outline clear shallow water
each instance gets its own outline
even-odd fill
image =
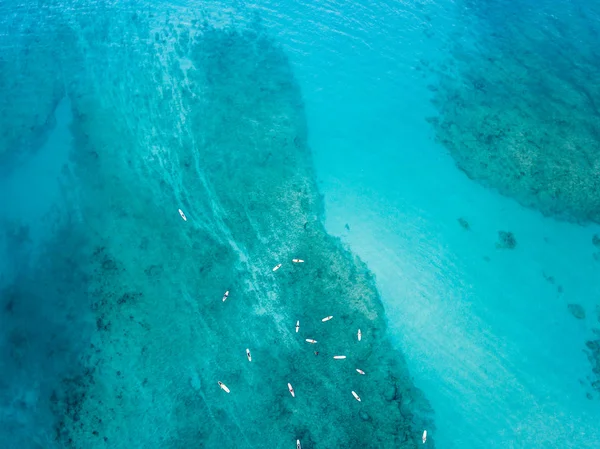
[[[597,338],[598,268],[591,239],[599,227],[567,224],[547,218],[466,179],[440,145],[435,144],[433,132],[424,119],[435,114],[428,101],[429,81],[414,69],[425,55],[428,60],[437,56],[426,51],[433,40],[446,49],[454,45],[444,40],[454,36],[443,19],[435,18],[442,28],[433,27],[434,37],[423,44],[425,25],[418,27],[408,13],[379,23],[387,33],[376,34],[357,51],[347,38],[331,36],[330,51],[339,64],[322,64],[321,77],[304,81],[314,89],[306,88],[311,140],[325,197],[328,229],[348,243],[374,270],[394,335],[405,353],[418,384],[427,392],[436,413],[438,443],[444,447],[596,447],[599,441],[597,392],[591,385],[596,378],[584,349],[587,340]],[[497,250],[498,231],[513,231],[518,242],[515,250]],[[576,320],[566,307],[569,303],[581,304],[587,313],[584,320]],[[389,47],[395,48],[397,71],[390,69]],[[470,231],[463,229],[456,220],[461,217],[469,221]],[[347,52],[359,57],[341,62]],[[358,58],[362,70],[352,69]],[[346,86],[352,86],[353,95],[347,95]]]
[[[7,255],[31,246],[43,255],[18,254],[30,267],[14,282],[14,262],[7,261],[3,283],[14,286],[44,277],[48,266],[65,271],[57,254],[67,255],[78,276],[47,284],[55,294],[42,315],[56,316],[60,346],[18,344],[45,340],[17,321],[28,318],[28,307],[4,315],[19,331],[5,334],[5,368],[14,374],[4,383],[2,410],[12,447],[193,447],[292,447],[298,434],[306,447],[414,447],[424,426],[430,429],[429,447],[597,447],[600,405],[584,343],[594,338],[599,288],[592,236],[600,229],[555,221],[475,183],[458,170],[426,119],[439,112],[432,104],[439,73],[454,73],[458,64],[451,51],[459,44],[471,48],[461,5],[443,4],[262,3],[233,5],[214,3],[147,6],[139,4],[52,6],[44,33],[77,42],[72,53],[62,48],[63,74],[47,86],[52,99],[63,96],[58,86],[65,86],[69,101],[60,102],[53,131],[28,167],[12,157],[3,192],[30,192],[15,202],[15,193],[3,196]],[[306,334],[323,336],[321,355],[346,350],[373,369],[372,383],[363,384],[298,342],[291,326],[299,316]],[[318,225],[323,208],[327,232],[340,237],[374,272],[385,315],[368,276]],[[235,30],[259,29],[284,49],[282,54],[254,35],[199,30],[194,18],[220,27],[233,21]],[[286,266],[274,278],[271,267],[299,253],[311,263],[305,274]],[[342,319],[327,334],[311,321],[331,313]],[[270,386],[293,376],[299,402],[289,404],[284,380],[280,391]],[[497,249],[498,231],[514,232],[516,249]],[[369,324],[362,353],[348,329]],[[362,389],[362,409],[341,393],[347,385]],[[62,355],[51,371],[35,362],[39,353],[53,361],[57,346]],[[182,233],[176,207],[186,210],[191,227]],[[26,290],[14,296],[33,306],[40,297]],[[581,304],[586,318],[575,319],[567,304]],[[226,398],[215,385],[217,377],[233,389]],[[250,345],[256,365],[245,365],[244,348]],[[67,146],[72,147],[68,170],[62,168]],[[29,372],[28,387],[17,381],[21,372]],[[223,305],[219,298],[228,287],[233,296]],[[67,228],[70,238],[47,232]],[[185,33],[204,35],[195,45]],[[23,401],[12,401],[14,389],[20,389]],[[3,41],[13,52],[23,43]],[[64,300],[65,283],[75,292]],[[469,223],[469,231],[459,225],[460,216]],[[53,164],[43,159],[54,148]],[[36,140],[24,132],[23,144]]]

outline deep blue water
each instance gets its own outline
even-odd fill
[[[600,263],[598,115],[598,4],[591,2],[309,2],[9,2],[0,4],[0,429],[1,448],[236,448],[292,448],[299,438],[303,447],[592,448],[600,447]],[[224,381],[232,393],[221,391],[216,381]],[[296,398],[288,394],[287,381],[294,385]]]

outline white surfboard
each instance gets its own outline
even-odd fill
[[[298,319],[295,328],[297,334],[299,331],[300,324]]]
[[[218,381],[218,383],[219,387],[227,393],[230,393],[230,391],[228,387],[220,381]]]
[[[251,354],[249,349],[246,349],[246,351],[247,357],[249,362],[253,361],[252,360]]]
[[[359,369],[356,369],[356,370],[359,374],[364,375],[366,374],[363,370]]]
[[[184,213],[181,209],[178,209],[178,211],[181,217],[184,221],[187,221],[187,219]]]
[[[362,338],[362,334],[360,329],[358,329],[357,335],[358,341],[361,341]]]
[[[300,259],[292,259],[292,262],[295,263],[304,263],[304,260]]]
[[[301,444],[299,439],[297,439],[297,449],[301,449]]]
[[[229,291],[226,291],[222,299],[223,302],[225,302],[229,295]]]
[[[324,318],[323,317],[322,322],[326,322],[332,319],[334,317],[332,316],[328,316]]]
[[[288,389],[290,393],[293,397],[295,397],[295,393],[293,388],[291,384],[290,383],[286,384],[288,385]]]
[[[353,391],[352,390],[352,394],[357,401],[361,402],[361,400],[357,393]]]
[[[316,340],[312,339],[306,339],[306,342],[313,344],[316,344],[317,342]]]
[[[425,429],[422,436],[422,440],[423,444],[426,442],[427,436],[427,432]]]
[[[334,359],[338,359],[338,360],[342,359],[346,359],[346,356],[344,355],[336,355],[338,356],[333,356]]]
[[[276,265],[272,270],[274,272],[278,270],[280,267],[281,269],[282,264],[280,263]]]

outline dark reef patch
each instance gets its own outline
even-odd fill
[[[496,244],[496,248],[503,249],[514,249],[517,244],[516,239],[513,233],[504,231],[498,231],[498,241]]]
[[[554,276],[548,275],[544,272],[542,274],[544,278],[547,282],[551,284],[555,284],[555,280]]]
[[[458,217],[458,222],[461,227],[466,230],[470,230],[470,225],[467,220],[462,217],[460,217],[459,219]]]
[[[581,305],[577,304],[568,304],[568,309],[571,314],[576,318],[580,320],[581,320],[585,319],[586,315],[585,310]]]
[[[586,342],[586,353],[589,361],[592,366],[592,371],[594,376],[591,382],[591,386],[600,394],[600,339],[594,339]]]

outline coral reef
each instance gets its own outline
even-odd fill
[[[201,15],[172,20],[162,11],[131,11],[107,4],[98,14],[74,14],[64,20],[77,31],[65,82],[73,109],[74,148],[72,162],[85,238],[74,252],[85,276],[85,301],[94,315],[89,323],[94,331],[78,358],[76,371],[61,373],[61,387],[45,392],[56,417],[54,445],[70,449],[161,447],[172,449],[195,447],[278,447],[283,440],[300,438],[306,447],[416,447],[423,429],[435,430],[428,402],[413,384],[401,354],[393,349],[386,335],[385,314],[370,271],[327,233],[322,226],[323,206],[316,186],[307,139],[302,97],[285,54],[266,34],[259,21],[214,28]],[[342,350],[368,371],[369,383],[345,363],[332,363],[329,355]],[[318,338],[320,357],[300,337]],[[297,398],[287,396],[285,382],[293,382]],[[218,379],[231,387],[230,396],[217,388]],[[248,364],[243,350],[249,346],[254,360]],[[300,318],[303,332],[297,335],[292,326]],[[360,404],[351,397],[354,389],[364,398]],[[319,319],[331,313],[335,318],[325,325]],[[291,264],[292,257],[302,257],[306,264]],[[355,339],[358,327],[364,332],[361,344]],[[176,209],[184,209],[188,220],[183,222]],[[278,272],[271,271],[275,263],[284,263]],[[221,301],[224,290],[231,292],[226,302]],[[67,234],[68,248],[76,242]]]
[[[93,332],[93,320],[86,294],[88,274],[79,258],[85,251],[86,241],[77,223],[71,222],[67,225],[61,225],[53,238],[34,254],[27,250],[11,252],[15,275],[0,290],[0,358],[2,362],[2,383],[0,387],[0,430],[3,439],[2,447],[7,449],[38,448],[58,449],[51,425],[58,425],[59,420],[56,416],[56,405],[59,400],[72,394],[64,379],[81,377],[86,370],[83,358]],[[17,226],[18,232],[11,231],[15,240],[14,245],[23,245],[28,239],[25,226]]]
[[[470,177],[548,215],[579,222],[600,222],[600,160],[597,156],[600,143],[600,116],[597,105],[600,89],[594,81],[600,67],[596,46],[592,43],[600,30],[596,18],[600,10],[597,4],[583,6],[567,5],[560,15],[548,14],[543,4],[531,9],[516,3],[508,14],[496,1],[489,4],[473,4],[460,15],[467,25],[461,29],[468,30],[468,40],[478,43],[476,47],[458,46],[451,50],[453,60],[438,68],[440,82],[434,92],[433,102],[440,115],[430,119],[438,140],[448,149],[459,167]],[[572,39],[563,32],[567,28],[580,30],[579,39]],[[538,23],[535,27],[527,26],[528,23]]]

